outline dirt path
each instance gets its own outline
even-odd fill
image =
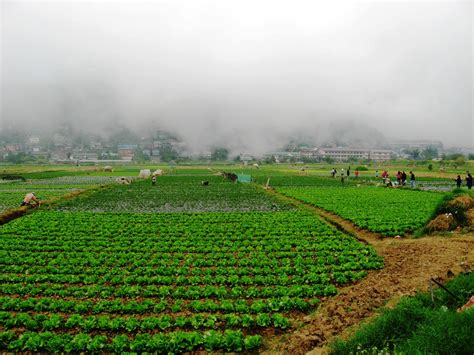
[[[474,234],[451,237],[429,237],[418,239],[405,239],[383,238],[379,235],[359,228],[350,222],[324,210],[304,204],[300,201],[270,191],[269,193],[302,209],[310,210],[319,215],[332,224],[374,247],[379,255],[384,256],[385,266],[382,270],[374,270],[369,272],[368,276],[354,285],[341,288],[336,296],[329,298],[323,302],[317,312],[304,318],[303,325],[292,333],[280,339],[276,339],[270,346],[267,353],[303,354],[310,351],[314,354],[325,353],[324,346],[332,336],[349,332],[348,328],[375,314],[376,309],[390,302],[395,303],[401,296],[414,294],[419,290],[427,290],[430,277],[435,277],[443,281],[448,278],[448,274],[455,274],[474,269]]]

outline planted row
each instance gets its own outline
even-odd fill
[[[133,316],[129,317],[112,317],[107,315],[95,316],[83,316],[79,314],[73,314],[66,316],[59,314],[33,314],[23,313],[11,314],[7,312],[0,312],[0,325],[6,329],[25,328],[28,330],[45,331],[58,330],[62,328],[67,329],[78,329],[85,332],[98,331],[108,331],[119,332],[124,331],[131,332],[142,331],[146,332],[154,330],[166,330],[174,328],[179,328],[184,329],[188,328],[201,329],[205,328],[216,329],[221,327],[230,328],[251,328],[258,327],[265,328],[271,326],[275,328],[284,329],[288,328],[290,325],[289,319],[278,313],[271,314],[265,313],[260,313],[256,315],[246,314],[229,314],[221,315],[199,314],[191,316],[181,316],[173,317],[169,315],[165,315],[158,317],[154,316],[139,318]]]
[[[122,297],[137,297],[139,296],[148,298],[161,297],[169,297],[175,299],[193,300],[211,298],[221,299],[242,298],[259,298],[290,297],[305,297],[328,296],[336,294],[337,290],[334,285],[317,283],[318,279],[315,279],[316,285],[305,285],[250,287],[238,287],[227,288],[223,286],[219,287],[210,285],[200,286],[190,286],[186,287],[178,286],[174,287],[162,286],[146,286],[148,287],[126,285],[115,287],[99,285],[87,286],[72,286],[59,283],[24,284],[23,282],[18,283],[0,284],[0,294],[42,296],[52,296],[86,298],[94,297],[99,298]],[[345,281],[339,283],[345,283],[350,280],[355,281],[365,276],[365,272],[357,273],[348,272],[337,274],[335,279]]]
[[[357,280],[366,275],[366,270],[356,271],[350,270],[350,266],[341,271],[329,271],[318,273],[305,273],[301,275],[273,274],[257,274],[244,276],[234,275],[227,276],[221,275],[191,276],[144,276],[106,275],[98,276],[83,274],[76,275],[64,274],[31,274],[25,275],[7,274],[7,273],[0,275],[0,283],[30,283],[28,284],[41,283],[76,284],[94,284],[129,285],[155,285],[174,286],[170,291],[178,287],[189,286],[211,286],[215,285],[228,286],[270,286],[274,285],[279,286],[305,285],[309,284],[316,285],[324,285],[342,274],[352,280]]]
[[[85,333],[80,333],[73,335],[67,333],[57,334],[50,332],[27,332],[20,334],[10,331],[0,332],[0,348],[13,352],[65,352],[69,353],[90,352],[113,352],[117,353],[130,352],[180,353],[194,351],[201,349],[208,351],[222,350],[232,352],[252,351],[261,345],[261,337],[257,335],[245,336],[239,331],[227,330],[223,333],[212,330],[206,333],[194,332],[185,332],[179,331],[165,334],[161,333],[153,335],[147,333],[139,334],[132,338],[126,335],[118,335],[112,338],[102,335],[91,336]]]
[[[203,312],[242,313],[264,313],[298,311],[306,311],[320,303],[318,299],[313,299],[305,300],[301,298],[294,298],[286,297],[248,301],[244,299],[215,301],[211,299],[189,301],[177,300],[173,301],[148,299],[138,301],[134,300],[124,301],[120,299],[106,300],[95,300],[61,299],[50,297],[25,298],[4,296],[0,298],[0,311],[19,311],[24,312],[28,311],[45,312],[61,312],[65,313],[72,312],[84,314],[90,313],[97,314],[103,313],[138,314],[169,312],[177,313],[186,310],[199,313]]]

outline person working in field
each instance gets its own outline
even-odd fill
[[[22,204],[21,202],[21,206],[31,206],[33,202],[36,205],[34,206],[38,206],[40,205],[40,201],[38,197],[36,196],[34,192],[29,192],[31,193],[27,193],[24,198]]]

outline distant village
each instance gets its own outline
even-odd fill
[[[472,151],[459,149],[451,150],[446,150],[441,142],[424,140],[416,141],[393,141],[380,148],[364,148],[350,145],[344,147],[328,144],[318,147],[296,142],[289,143],[278,151],[270,151],[262,156],[255,156],[242,152],[232,155],[227,147],[216,147],[197,153],[189,151],[187,143],[171,133],[159,129],[147,137],[140,137],[125,128],[106,139],[98,135],[77,135],[68,133],[66,128],[50,135],[25,134],[4,134],[0,136],[0,162],[21,163],[29,162],[68,163],[74,164],[123,162],[142,161],[161,162],[209,160],[222,161],[230,160],[239,161],[245,164],[256,161],[262,161],[270,163],[301,162],[320,162],[365,161],[380,162],[394,159],[435,160],[448,153],[462,155],[467,159],[473,158]]]

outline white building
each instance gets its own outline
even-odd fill
[[[351,148],[316,148],[314,149],[301,151],[301,156],[310,160],[319,161],[325,158],[330,158],[336,161],[346,161],[352,159],[363,160],[382,161],[386,161],[392,159],[395,155],[394,151],[389,150],[373,149]]]

